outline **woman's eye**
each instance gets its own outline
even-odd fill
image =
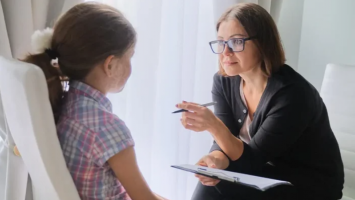
[[[242,44],[242,40],[238,39],[234,39],[236,40],[233,40],[233,44],[235,45],[239,45]]]

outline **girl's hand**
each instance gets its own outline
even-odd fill
[[[182,103],[176,105],[177,108],[188,110],[188,112],[183,112],[181,120],[182,125],[187,129],[197,132],[205,131],[207,130],[208,131],[212,129],[218,124],[219,120],[213,113],[210,109],[207,108],[191,102],[187,102],[183,101]]]

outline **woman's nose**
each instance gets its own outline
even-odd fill
[[[225,56],[229,56],[234,53],[233,52],[233,51],[226,43],[225,48],[223,52],[223,55]]]

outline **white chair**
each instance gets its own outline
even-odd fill
[[[33,200],[32,190],[31,183],[28,172],[23,161],[21,157],[17,156],[13,151],[15,144],[6,122],[5,116],[3,111],[3,107],[1,97],[1,89],[0,92],[0,200]]]
[[[78,200],[80,199],[70,174],[67,169],[56,132],[54,120],[48,96],[48,92],[45,78],[41,69],[33,65],[17,61],[8,60],[0,57],[0,88],[4,111],[10,131],[32,180],[32,184],[33,200]]]
[[[355,200],[355,66],[328,64],[325,73],[320,93],[328,110],[331,126],[339,144],[344,165],[345,179],[345,183],[343,191],[343,200]]]

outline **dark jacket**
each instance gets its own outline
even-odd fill
[[[262,96],[249,129],[252,140],[249,144],[244,143],[244,150],[242,156],[237,160],[231,161],[227,170],[244,173],[260,175],[281,180],[290,181],[299,192],[317,197],[324,196],[331,199],[341,199],[344,177],[343,165],[338,144],[330,126],[327,110],[317,90],[298,73],[288,66],[284,65],[268,79],[268,83]],[[240,97],[240,76],[226,77],[216,74],[212,90],[213,100],[217,102],[215,109],[216,116],[222,120],[234,136],[238,137],[241,128],[248,114],[247,108]],[[210,151],[218,150],[223,152],[216,142]]]

